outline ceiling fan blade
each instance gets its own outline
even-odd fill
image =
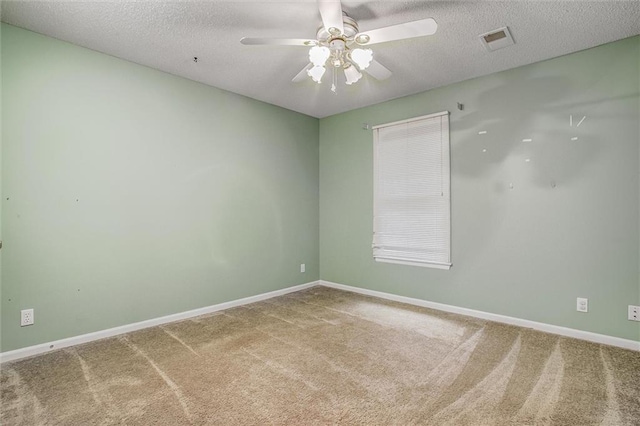
[[[297,82],[295,83],[302,81],[307,78],[309,78],[307,71],[313,67],[313,63],[310,63],[302,69],[292,80],[292,82]]]
[[[370,75],[378,80],[384,80],[388,78],[392,75],[392,72],[385,67],[376,60],[372,60],[370,64],[364,71]]]
[[[318,0],[318,6],[322,19],[324,27],[331,35],[339,35],[344,33],[343,19],[342,6],[340,0]],[[335,27],[335,31],[331,29]]]
[[[411,38],[426,36],[434,34],[437,30],[437,24],[435,20],[430,18],[419,20],[405,23],[362,32],[355,36],[356,43],[363,45],[369,45],[386,42]]]
[[[310,39],[300,39],[278,38],[253,38],[245,37],[240,40],[241,44],[246,45],[272,45],[295,46],[304,46],[308,47],[317,45],[317,41]]]

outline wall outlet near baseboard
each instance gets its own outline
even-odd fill
[[[578,312],[584,312],[584,313],[588,312],[588,299],[586,298],[577,298],[577,306],[576,308]]]
[[[640,306],[629,305],[628,308],[628,320],[633,321],[640,321]]]
[[[24,309],[26,310],[21,310],[21,327],[23,326],[27,326],[35,324],[34,323],[34,310],[32,309]]]
[[[306,265],[304,264],[300,264],[300,271],[301,273],[305,273],[306,271]]]

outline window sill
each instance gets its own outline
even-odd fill
[[[423,267],[438,269],[449,270],[453,264],[432,263],[422,262],[414,262],[402,260],[385,258],[373,258],[377,262],[386,263],[390,263],[404,265]]]

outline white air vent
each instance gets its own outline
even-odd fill
[[[508,27],[503,27],[498,29],[488,32],[479,36],[480,39],[485,48],[489,51],[494,51],[514,44],[514,41],[509,31]]]

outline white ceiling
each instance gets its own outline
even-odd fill
[[[640,34],[640,2],[636,1],[366,1],[343,1],[343,10],[358,22],[362,31],[430,17],[438,22],[438,32],[433,36],[372,46],[375,58],[394,73],[388,80],[378,81],[367,75],[352,87],[339,83],[337,95],[330,92],[330,83],[316,84],[309,80],[293,84],[291,80],[308,62],[307,49],[303,47],[280,46],[272,47],[240,45],[241,37],[274,37],[313,38],[321,20],[315,0],[282,1],[274,0],[250,1],[134,1],[41,2],[23,1],[2,1],[2,21],[124,59],[316,117],[323,117],[483,75],[559,56],[635,35]],[[517,44],[489,54],[481,44],[477,35],[508,25]]]

